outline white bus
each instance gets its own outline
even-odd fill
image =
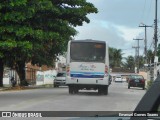
[[[89,90],[93,89],[94,90],[98,90],[98,93],[107,95],[108,94],[109,80],[109,60],[108,49],[108,45],[105,41],[93,40],[73,40],[68,42],[67,56],[66,63],[66,84],[68,85],[69,89],[69,94],[74,94],[78,93],[79,90],[83,90],[84,89]]]

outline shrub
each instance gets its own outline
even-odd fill
[[[147,89],[149,89],[153,83],[153,82],[154,81],[150,80],[148,81],[147,82]]]

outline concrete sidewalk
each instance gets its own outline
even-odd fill
[[[10,87],[0,87],[0,91],[4,91],[8,89]]]
[[[37,85],[39,86],[35,85],[31,85],[27,86],[20,86],[10,87],[12,86],[4,87],[0,87],[0,91],[14,90],[23,90],[32,89],[36,89],[49,88],[53,88],[53,86],[43,86],[43,85],[41,86]]]
[[[16,86],[14,87],[2,87],[1,86],[0,91],[4,91],[15,90],[21,90],[30,89],[34,89],[38,87],[34,87],[22,86],[24,87],[20,86]]]

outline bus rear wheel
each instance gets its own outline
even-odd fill
[[[74,88],[74,92],[76,95],[79,91],[77,88]]]
[[[104,95],[108,95],[108,86],[107,86],[105,87],[104,88]]]
[[[79,91],[79,89],[74,86],[69,86],[69,94],[77,94]]]
[[[101,89],[103,88],[98,88],[98,94],[100,94],[101,95],[103,90]]]
[[[73,94],[74,92],[73,86],[69,86],[69,94]]]
[[[100,94],[108,95],[108,86],[103,86],[99,88],[98,89],[98,94],[99,94],[102,95]]]

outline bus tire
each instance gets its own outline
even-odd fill
[[[101,89],[103,88],[98,88],[98,94],[101,95],[103,90]]]
[[[105,88],[104,86],[104,92],[103,90],[104,95],[108,95],[108,86],[106,86]]]
[[[74,92],[76,95],[79,91],[77,88],[74,88]]]
[[[73,94],[74,92],[74,90],[72,86],[69,86],[69,94]]]

